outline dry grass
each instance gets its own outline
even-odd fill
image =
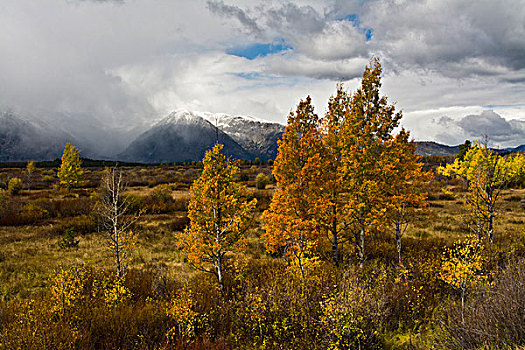
[[[56,243],[62,238],[54,229],[68,218],[57,217],[50,220],[44,220],[34,225],[0,227],[0,292],[3,299],[9,299],[43,293],[46,287],[48,278],[58,266],[81,262],[98,267],[112,268],[112,261],[106,246],[105,233],[93,232],[79,236],[80,243],[77,249],[60,249]],[[131,263],[131,268],[136,269],[158,265],[165,266],[168,274],[179,279],[193,274],[176,248],[175,237],[177,233],[172,230],[174,220],[181,219],[185,213],[178,211],[151,215],[143,215],[137,223],[136,230],[139,238],[138,249]],[[431,195],[430,215],[417,223],[410,225],[404,237],[411,241],[423,240],[430,237],[449,242],[459,239],[465,232],[466,228],[463,220],[462,187],[452,182],[448,187],[456,196],[443,196],[439,184]],[[515,242],[521,242],[525,232],[525,211],[521,199],[525,198],[525,189],[504,191],[499,203],[496,224],[496,236],[516,236]],[[128,173],[128,177],[144,183],[129,187],[128,193],[143,197],[150,196],[154,190],[152,183],[158,183],[168,179],[181,184],[197,177],[201,169],[195,168],[170,167],[166,168],[133,168],[125,169]],[[39,169],[33,177],[33,186],[39,189],[29,191],[25,190],[16,198],[24,203],[42,198],[53,201],[65,201],[83,197],[88,198],[96,193],[96,188],[84,189],[77,189],[70,193],[56,189],[53,183],[41,182],[42,177],[53,171]],[[258,212],[254,219],[254,227],[249,233],[246,244],[249,254],[256,259],[266,257],[264,245],[260,238],[263,228],[260,213],[266,208],[274,187],[270,184],[266,190],[252,190],[254,196],[259,199]],[[188,189],[182,189],[170,183],[172,189],[171,196],[175,200],[189,200]],[[8,177],[23,176],[23,169],[8,169],[0,172]],[[88,175],[90,183],[96,183],[103,169],[92,169]],[[251,176],[257,173],[256,169],[248,168],[241,170]]]
[[[225,338],[235,348],[256,348],[261,339],[249,342],[262,334],[264,326],[267,339],[272,339],[271,330],[294,315],[296,325],[318,318],[321,302],[333,291],[334,281],[341,288],[345,287],[344,278],[359,275],[359,270],[354,270],[355,255],[353,242],[346,242],[342,248],[344,268],[336,271],[330,262],[330,246],[326,241],[318,249],[324,260],[308,282],[311,300],[301,300],[303,284],[294,279],[286,262],[267,255],[261,236],[263,231],[262,212],[268,205],[275,187],[271,184],[264,191],[253,188],[254,175],[269,168],[241,167],[244,183],[250,187],[251,196],[258,199],[257,211],[246,239],[246,250],[235,267],[240,277],[231,280],[232,298],[223,304],[212,292],[216,281],[212,275],[201,274],[190,268],[176,247],[176,235],[188,224],[184,205],[189,199],[189,185],[201,173],[197,165],[185,167],[165,167],[125,168],[129,178],[127,195],[139,209],[146,209],[133,228],[138,235],[137,249],[131,260],[126,280],[134,296],[132,301],[116,312],[90,314],[91,302],[80,310],[90,339],[103,339],[114,348],[139,348],[136,338],[113,339],[114,327],[132,324],[141,329],[122,330],[122,336],[145,337],[157,345],[143,348],[161,348],[168,320],[164,310],[166,300],[184,286],[191,286],[199,313],[206,314],[217,338],[211,343],[219,346]],[[34,217],[31,225],[9,218],[10,226],[0,226],[0,300],[15,300],[9,303],[0,303],[0,324],[7,319],[14,328],[6,328],[8,333],[18,327],[17,313],[8,314],[30,298],[38,299],[36,310],[46,316],[44,302],[49,301],[50,277],[60,266],[83,263],[105,275],[114,269],[105,234],[97,231],[96,218],[91,207],[98,192],[95,186],[102,172],[101,168],[89,170],[88,187],[67,192],[56,188],[56,181],[40,181],[45,176],[55,176],[52,169],[36,171],[31,192],[25,189],[18,195],[10,198],[13,204],[10,213],[16,217],[29,204],[42,206],[48,214]],[[468,230],[464,220],[464,187],[456,180],[434,181],[429,202],[428,215],[410,225],[403,239],[404,259],[409,275],[394,284],[389,278],[397,275],[397,257],[392,234],[376,234],[367,241],[368,266],[360,281],[377,293],[371,300],[389,309],[381,328],[388,348],[430,348],[437,323],[435,318],[449,300],[456,300],[457,295],[439,279],[440,261],[444,247],[461,238]],[[489,267],[496,273],[505,268],[507,262],[525,256],[525,189],[504,191],[499,202],[495,230],[496,241],[490,252],[493,264]],[[58,245],[64,231],[78,222],[79,248],[61,249]],[[315,327],[305,327],[303,331],[289,333],[287,340],[304,339],[308,344],[298,343],[297,347],[309,348],[316,337]],[[259,295],[268,312],[263,313],[267,324],[255,324],[252,317],[254,295]],[[19,168],[0,171],[0,185],[4,178],[24,175]],[[68,327],[53,318],[52,322],[38,324],[38,329],[47,324],[68,331]],[[379,326],[373,323],[363,325],[365,331],[376,331]],[[369,307],[359,310],[361,317],[369,317]],[[206,344],[208,338],[199,339],[193,344]],[[185,348],[184,340],[174,348]],[[283,323],[279,333],[290,326]],[[361,291],[360,286],[347,291]],[[376,278],[373,288],[368,285]],[[322,348],[325,343],[314,343]]]

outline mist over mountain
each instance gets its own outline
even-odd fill
[[[57,132],[67,135],[70,142],[79,147],[82,157],[97,159],[116,159],[117,154],[123,151],[132,139],[145,129],[142,125],[123,125],[119,128],[109,126],[107,122],[87,113],[77,113],[73,115],[61,113],[57,113],[52,116],[52,121],[53,129]]]
[[[59,157],[62,153],[65,142],[71,140],[70,135],[52,128],[48,125],[41,123],[31,122],[12,112],[4,112],[0,114],[0,161],[24,161],[33,159],[40,160],[51,160]]]
[[[72,117],[66,114],[54,115],[51,123],[47,118],[27,118],[11,111],[0,113],[0,161],[5,162],[35,160],[52,160],[61,157],[65,142],[71,142],[81,150],[81,156],[88,158],[150,163],[185,161],[197,161],[202,159],[206,150],[211,148],[216,142],[218,130],[219,142],[224,145],[224,152],[229,156],[240,159],[253,159],[258,158],[262,160],[275,159],[278,147],[278,141],[282,136],[285,126],[248,116],[232,115],[221,113],[198,112],[183,110],[178,110],[153,124],[128,125],[119,129],[109,127],[101,121],[93,123],[94,118],[88,116],[84,118]],[[423,156],[437,155],[448,156],[457,154],[459,146],[450,146],[430,141],[418,141],[416,153]],[[500,152],[525,151],[525,145],[513,148],[495,149]]]
[[[110,128],[102,121],[98,121],[92,116],[71,116],[63,113],[54,115],[26,118],[12,112],[0,113],[0,161],[52,160],[61,156],[65,142],[71,142],[81,150],[81,156],[90,158],[134,161],[151,163],[156,162],[187,161],[201,160],[206,150],[215,144],[217,135],[216,126],[219,130],[219,142],[223,144],[225,153],[235,158],[250,159],[257,157],[264,160],[276,158],[277,150],[277,140],[281,137],[284,125],[264,121],[253,117],[233,116],[221,113],[194,112],[179,110],[152,125],[127,125],[127,128]],[[53,124],[45,120],[54,120]]]

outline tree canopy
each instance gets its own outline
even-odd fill
[[[519,178],[523,173],[523,167],[525,163],[525,156],[521,154],[513,156],[503,156],[488,147],[487,142],[479,143],[470,146],[462,157],[457,157],[454,162],[443,167],[438,168],[439,173],[452,177],[458,177],[464,180],[468,188],[468,192],[466,200],[466,208],[470,214],[469,223],[473,231],[477,234],[479,238],[486,234],[491,244],[493,242],[494,234],[494,219],[496,212],[496,204],[502,190],[509,181]]]
[[[217,144],[205,154],[203,161],[203,171],[201,176],[195,181],[190,189],[190,200],[188,208],[189,226],[178,237],[178,244],[180,248],[186,255],[189,263],[195,268],[215,275],[219,284],[220,289],[224,292],[224,272],[227,265],[227,254],[240,251],[243,239],[250,224],[253,210],[256,204],[256,199],[248,201],[246,188],[234,180],[238,172],[238,167],[236,163],[228,161],[222,151],[223,145]]]
[[[336,95],[330,98],[326,115],[321,119],[314,113],[310,97],[300,102],[295,113],[290,114],[275,163],[274,174],[278,186],[266,215],[266,230],[264,237],[269,251],[284,250],[288,255],[292,253],[299,262],[312,254],[312,250],[326,237],[331,241],[333,262],[338,265],[340,260],[339,251],[341,242],[352,241],[356,244],[359,261],[362,266],[366,258],[365,245],[366,237],[372,232],[387,232],[394,224],[398,251],[401,255],[401,240],[402,228],[424,203],[426,196],[422,185],[430,180],[432,174],[423,171],[419,158],[415,153],[415,146],[406,130],[401,129],[397,135],[392,135],[402,116],[380,93],[382,69],[378,58],[372,60],[364,72],[360,88],[353,94],[345,92],[342,85],[338,85]]]
[[[79,156],[80,152],[75,146],[68,142],[65,146],[61,160],[61,165],[57,175],[60,180],[60,185],[65,186],[68,190],[81,184],[83,172],[81,168],[81,161]]]

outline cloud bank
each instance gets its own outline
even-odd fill
[[[509,147],[515,145],[517,140],[525,141],[525,121],[517,120],[506,120],[492,110],[486,110],[478,114],[471,114],[456,120],[446,116],[440,118],[435,120],[436,124],[442,126],[447,130],[454,130],[453,132],[438,134],[438,138],[444,142],[461,143],[466,139],[475,140],[480,140],[486,136],[491,144],[497,147]]]
[[[44,2],[20,0],[0,3],[0,109],[12,109],[32,118],[61,123],[93,135],[104,130],[120,134],[122,144],[142,127],[178,108],[235,114],[245,114],[282,122],[300,99],[311,94],[319,114],[323,112],[337,82],[343,82],[349,90],[355,89],[364,68],[373,55],[381,58],[385,73],[383,91],[406,113],[403,123],[417,139],[429,139],[450,143],[462,143],[461,137],[475,138],[486,130],[493,132],[494,141],[506,145],[523,143],[523,122],[525,118],[525,9],[522,0],[483,1],[455,0],[285,1],[198,1],[51,0]]]

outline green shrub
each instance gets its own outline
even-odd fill
[[[338,290],[328,295],[321,303],[320,327],[322,331],[324,341],[328,348],[337,349],[378,349],[383,347],[380,330],[382,321],[387,314],[385,304],[377,302],[381,299],[382,289],[372,284],[365,284],[357,278],[355,273],[345,275]]]
[[[127,208],[129,213],[132,214],[136,214],[140,213],[143,208],[144,204],[144,198],[141,196],[136,194],[126,193],[122,195],[123,201],[127,202]]]
[[[11,195],[16,195],[21,191],[22,187],[22,183],[21,179],[17,178],[13,178],[9,180],[8,187],[8,193]]]
[[[51,183],[49,182],[53,182],[55,181],[55,177],[50,175],[43,175],[42,177],[42,181],[44,182]]]
[[[2,215],[2,213],[7,207],[9,199],[7,191],[3,189],[0,189],[0,218]]]
[[[143,209],[148,213],[154,214],[158,214],[172,212],[176,210],[181,208],[184,204],[179,202],[176,202],[172,196],[172,191],[171,186],[166,184],[162,184],[155,187],[150,194],[144,198],[144,203]]]
[[[266,188],[270,181],[269,177],[265,174],[264,173],[260,173],[256,176],[255,183],[256,188],[262,190]]]
[[[77,236],[77,234],[75,230],[75,227],[68,227],[64,232],[61,240],[57,243],[59,247],[63,249],[78,248],[78,245],[80,241],[75,239]]]
[[[153,188],[151,192],[150,196],[156,200],[162,202],[168,202],[173,199],[172,196],[172,191],[171,187],[167,184],[162,184]]]
[[[24,206],[20,215],[23,219],[26,222],[32,224],[36,223],[40,221],[49,217],[49,212],[34,202],[30,202]]]
[[[0,188],[5,189],[7,189],[9,180],[10,178],[8,173],[0,173]]]

